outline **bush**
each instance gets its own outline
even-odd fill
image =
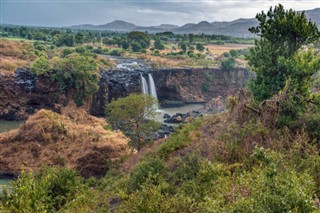
[[[92,204],[89,198],[87,189],[82,182],[82,178],[78,176],[76,172],[63,168],[50,168],[41,171],[39,175],[36,175],[30,172],[22,172],[18,180],[10,182],[9,191],[4,191],[4,196],[2,204],[0,202],[0,208],[1,212],[9,212],[13,213],[28,212],[56,212],[63,209],[66,211],[75,211],[88,208]]]
[[[230,50],[229,52],[232,57],[237,57],[238,56],[238,52],[235,50]]]
[[[235,68],[236,62],[235,64],[235,59],[233,58],[226,58],[228,59],[224,59],[221,63],[221,65],[222,69],[230,71],[231,70]]]
[[[152,179],[153,183],[156,183],[157,180],[153,178],[153,180],[152,177],[158,174],[164,170],[164,161],[157,158],[156,158],[146,162],[146,161],[139,164],[134,170],[131,174],[129,179],[128,182],[128,187],[129,191],[135,191],[141,188],[142,185],[146,182],[148,178]]]
[[[226,53],[223,53],[223,56],[227,58],[231,56],[230,55],[228,52],[224,52]]]
[[[50,70],[51,69],[50,66],[49,62],[47,58],[43,56],[41,56],[41,57],[37,59],[32,63],[31,68],[31,72],[37,75],[42,75],[47,74]]]
[[[122,52],[121,51],[117,49],[113,49],[110,53],[110,55],[115,56],[121,56]]]
[[[140,52],[142,50],[142,46],[137,42],[133,42],[131,45],[131,48],[133,52]]]
[[[64,48],[66,49],[63,49],[61,57],[65,58],[67,56],[75,52],[74,49],[68,48]]]
[[[58,82],[62,91],[66,92],[70,89],[75,89],[76,92],[74,96],[74,99],[77,105],[80,106],[82,105],[85,98],[90,98],[94,93],[98,91],[99,86],[98,85],[99,78],[97,72],[97,65],[94,60],[84,56],[75,55],[75,56],[65,58],[57,61],[53,68],[55,72],[51,76],[52,79]]]

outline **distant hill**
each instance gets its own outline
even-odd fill
[[[158,26],[138,26],[132,23],[127,22],[119,20],[114,21],[103,25],[94,25],[88,24],[71,26],[70,28],[75,29],[101,30],[114,31],[122,32],[139,31],[147,31],[151,33],[154,33],[167,31],[171,31],[178,34],[187,33],[193,33],[216,34],[220,34],[233,36],[244,37],[251,37],[255,36],[248,31],[249,28],[258,25],[258,21],[254,18],[248,19],[241,18],[233,21],[216,22],[212,22],[202,21],[198,23],[188,23],[180,27],[176,25],[166,24],[162,24]],[[305,11],[307,18],[313,20],[317,25],[320,30],[320,7],[315,9]]]

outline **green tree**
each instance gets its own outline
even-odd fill
[[[155,40],[154,45],[155,49],[162,50],[166,47],[162,44],[162,43],[160,39],[161,38],[156,37]]]
[[[137,42],[138,43],[141,45],[142,49],[148,48],[150,45],[150,38],[148,34],[143,32],[141,32],[133,31],[128,34],[128,39],[129,43]]]
[[[191,45],[194,41],[195,37],[195,35],[191,33],[189,34],[188,35],[189,42]]]
[[[229,52],[232,57],[237,57],[238,56],[238,52],[235,50],[230,50]]]
[[[228,59],[224,59],[221,63],[221,65],[222,69],[227,70],[231,70],[235,68],[236,62],[235,64],[235,59],[233,58],[226,58]]]
[[[187,50],[187,46],[185,42],[181,42],[179,45],[183,52],[186,52]]]
[[[304,12],[299,13],[292,10],[285,10],[281,4],[280,4],[273,9],[271,8],[267,13],[261,12],[256,17],[259,22],[259,26],[248,29],[251,32],[256,34],[261,37],[255,41],[255,47],[250,50],[250,54],[248,56],[249,64],[254,72],[256,72],[257,76],[250,86],[256,100],[260,101],[269,98],[284,88],[286,80],[290,79],[293,80],[298,76],[292,74],[290,66],[287,66],[293,58],[297,51],[304,45],[310,44],[318,38],[320,34],[315,23],[308,21],[304,13]]]
[[[134,42],[131,44],[131,48],[133,52],[140,52],[142,49],[142,45],[141,47],[140,43],[136,42]]]
[[[3,202],[0,201],[0,212],[6,213],[6,212],[10,213],[43,212],[76,212],[82,209],[90,209],[86,207],[91,205],[94,203],[88,197],[93,195],[89,191],[87,186],[83,184],[83,179],[74,171],[63,168],[49,168],[43,171],[36,175],[30,172],[29,173],[22,171],[19,177],[19,179],[10,183],[10,189],[4,192]]]
[[[75,37],[75,42],[78,44],[82,44],[84,41],[84,35],[80,32],[76,34]]]
[[[32,63],[31,68],[31,72],[36,74],[37,75],[42,75],[47,73],[51,70],[49,62],[47,58],[43,56],[42,56],[38,58]]]
[[[157,113],[156,110],[157,100],[153,97],[149,95],[139,94],[130,94],[129,96],[115,100],[106,106],[106,111],[108,116],[108,120],[114,125],[122,128],[125,133],[131,140],[129,144],[138,150],[142,148],[144,144],[148,142],[148,138],[150,137],[152,132],[156,131],[160,126],[159,122],[156,122],[154,119]]]
[[[91,98],[92,95],[97,92],[99,88],[98,83],[99,79],[97,71],[98,71],[96,62],[94,60],[84,56],[76,55],[71,55],[67,57],[59,60],[55,63],[53,68],[55,72],[51,75],[52,79],[58,82],[62,91],[67,92],[71,89],[75,89],[74,99],[77,105],[79,106],[83,105],[83,101],[87,98]]]
[[[203,44],[199,43],[196,45],[196,49],[201,52],[204,51],[205,48]]]

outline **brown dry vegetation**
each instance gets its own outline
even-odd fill
[[[121,156],[129,154],[131,151],[127,145],[128,139],[120,132],[114,132],[103,128],[106,124],[104,120],[88,115],[84,109],[76,109],[75,104],[71,103],[65,108],[62,115],[46,110],[41,110],[29,118],[19,129],[0,134],[0,170],[5,171],[12,171],[19,172],[22,167],[32,169],[36,171],[44,165],[52,166],[54,165],[77,169],[84,177],[95,176],[100,176],[104,175],[110,165],[120,159]]]
[[[231,50],[239,50],[248,48],[253,47],[253,45],[247,44],[231,44],[217,45],[212,44],[208,45],[205,45],[205,48],[208,48],[210,52],[211,52],[216,56],[220,57],[223,53],[228,52]]]
[[[28,65],[32,61],[37,57],[33,54],[33,46],[29,43],[22,41],[12,41],[8,40],[0,39],[0,73],[12,73],[14,72],[16,68]]]

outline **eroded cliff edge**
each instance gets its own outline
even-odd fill
[[[191,103],[199,103],[208,101],[219,96],[225,97],[229,91],[243,87],[249,79],[254,77],[253,73],[245,69],[237,68],[231,71],[210,68],[194,69],[180,68],[182,69],[166,69],[135,71],[121,71],[117,70],[111,71],[101,71],[99,86],[99,91],[93,96],[90,107],[90,114],[98,116],[104,116],[104,106],[111,101],[120,97],[124,97],[131,93],[141,93],[141,85],[140,74],[144,75],[147,79],[147,74],[151,73],[154,79],[159,101],[161,105],[166,106],[181,105]],[[49,109],[59,113],[62,108],[68,104],[68,100],[65,94],[61,93],[59,86],[55,83],[51,81],[49,77],[43,76],[33,76],[28,68],[21,68],[16,70],[15,74],[0,75],[0,119],[13,120],[21,120],[26,118],[40,109]]]

